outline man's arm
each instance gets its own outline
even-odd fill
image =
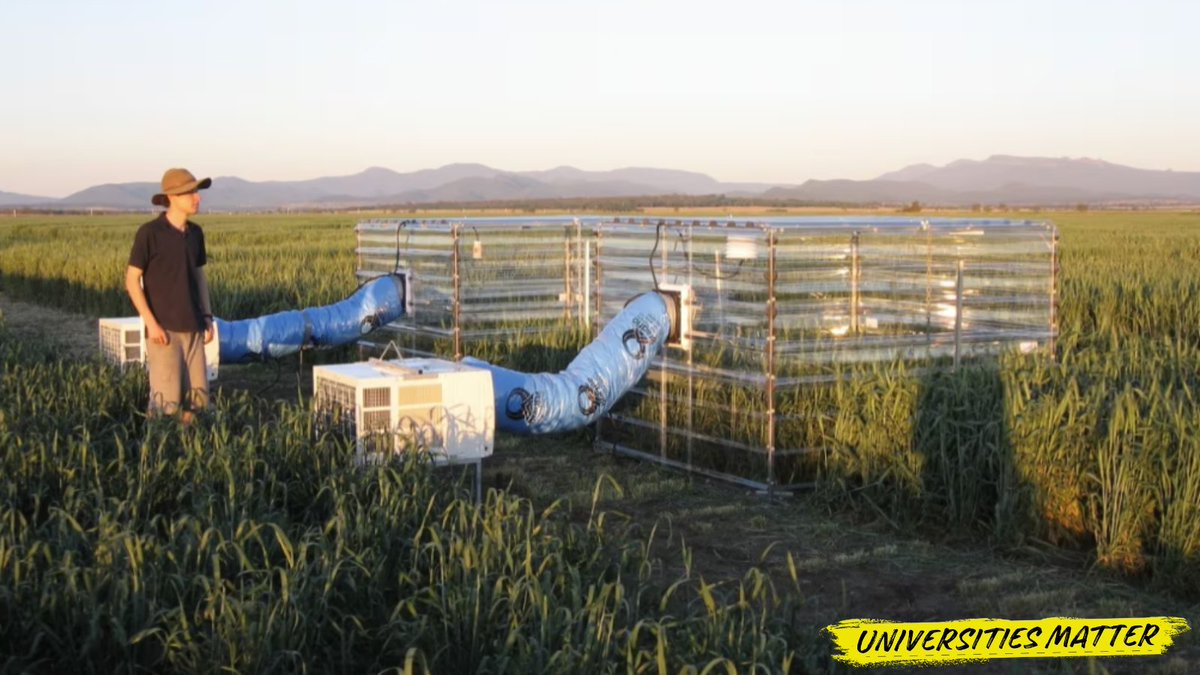
[[[196,269],[197,274],[196,278],[202,310],[204,317],[204,341],[206,344],[212,341],[214,334],[214,325],[211,307],[210,295],[205,273],[203,266]]]
[[[167,344],[169,339],[166,333],[158,323],[149,307],[141,282],[143,270],[130,264],[126,269],[125,282],[126,290],[132,302],[142,319],[147,331],[147,338],[155,343],[163,345]]]

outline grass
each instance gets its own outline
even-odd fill
[[[842,386],[786,393],[781,398],[803,422],[796,437],[825,449],[815,461],[819,491],[791,506],[752,500],[733,508],[701,482],[587,453],[587,437],[507,442],[498,451],[497,499],[521,501],[496,519],[554,527],[557,540],[589,541],[596,527],[590,499],[601,492],[604,572],[571,592],[592,589],[615,629],[593,645],[607,662],[657,669],[660,643],[670,671],[727,658],[781,670],[786,654],[807,669],[825,670],[824,647],[807,637],[830,616],[864,615],[877,605],[889,615],[929,616],[942,607],[962,615],[1158,613],[1195,599],[1193,579],[1200,563],[1200,433],[1196,403],[1200,355],[1200,215],[1185,213],[1054,213],[1063,237],[1061,334],[1057,361],[1010,358],[948,374],[922,375],[894,365],[868,368]],[[14,537],[1,553],[7,669],[73,667],[96,655],[94,671],[156,663],[156,670],[195,670],[213,662],[244,670],[280,670],[344,659],[366,670],[411,664],[501,671],[518,667],[471,660],[470,654],[510,654],[508,664],[568,670],[561,646],[521,631],[481,647],[471,627],[446,628],[411,651],[381,644],[369,624],[385,615],[352,612],[378,600],[364,589],[377,561],[363,539],[299,570],[289,566],[268,522],[282,529],[293,549],[321,555],[340,530],[304,520],[286,506],[340,492],[345,508],[373,510],[412,524],[397,502],[371,506],[385,488],[343,476],[336,446],[305,436],[303,414],[228,393],[224,410],[202,440],[147,426],[137,416],[143,385],[36,356],[6,361],[1,428],[8,481],[4,536]],[[352,216],[204,217],[214,265],[209,272],[218,313],[238,318],[338,299],[354,287]],[[0,277],[6,294],[95,315],[127,315],[119,276],[136,218],[0,218]],[[833,513],[933,534],[950,542],[986,541],[1022,555],[1124,575],[1168,596],[1140,597],[1105,582],[1094,591],[1062,581],[1056,572],[987,563],[978,577],[961,573],[949,592],[914,571],[977,564],[943,548],[879,543],[876,531],[851,536],[813,526],[781,527],[781,519],[845,522]],[[284,577],[242,565],[238,547],[250,562],[289,570],[287,597],[321,598],[306,577],[347,579],[340,609],[313,629],[278,603]],[[576,335],[546,348],[531,343],[489,344],[483,358],[512,358],[515,366],[548,370],[571,353]],[[464,542],[483,524],[446,498],[436,511]],[[163,532],[196,540],[215,526],[227,548],[175,551]],[[36,600],[51,606],[34,627],[6,620]],[[131,559],[161,570],[171,557],[194,561],[171,575],[132,573]],[[755,393],[732,390],[711,392],[729,408],[747,408]],[[220,583],[201,594],[187,579],[213,577],[213,554],[222,562]],[[1021,578],[1035,581],[989,599],[981,585],[994,577],[996,589]],[[737,601],[739,589],[767,604],[771,616],[751,613]],[[372,521],[363,532],[411,540],[413,534]],[[378,663],[341,655],[365,645],[384,650]],[[583,583],[585,565],[572,557],[556,570]],[[807,538],[828,545],[832,553],[777,545]],[[455,617],[467,606],[449,599],[428,605]],[[706,620],[734,635],[721,652]],[[617,577],[628,584],[618,604],[604,587]],[[704,593],[734,605],[736,612],[712,612]],[[391,604],[386,621],[419,622]],[[440,656],[436,647],[448,640],[466,654]],[[172,522],[195,506],[201,525]],[[299,646],[271,621],[297,626]],[[403,473],[396,483],[422,490],[422,481]],[[558,618],[522,614],[531,627]],[[225,585],[228,554],[237,593]],[[118,627],[127,640],[105,649]],[[103,594],[108,611],[81,592]],[[199,449],[224,446],[219,461]],[[138,605],[139,594],[170,600]],[[1154,667],[1186,673],[1168,659]],[[745,423],[728,427],[731,433],[753,433]],[[802,579],[791,579],[788,554]]]
[[[688,570],[669,576],[650,553],[654,537],[643,540],[602,511],[607,481],[597,480],[585,521],[570,521],[561,502],[541,503],[493,489],[479,507],[463,496],[465,489],[416,460],[364,470],[354,465],[348,440],[316,433],[304,405],[258,401],[245,393],[224,395],[210,417],[186,429],[167,421],[147,421],[140,412],[146,394],[144,378],[100,364],[63,360],[28,344],[5,338],[0,353],[4,376],[0,393],[0,470],[5,476],[0,513],[0,670],[58,672],[293,672],[297,671],[590,672],[762,667],[783,672],[802,659],[817,667],[824,661],[813,638],[802,652],[789,607],[797,601],[753,567],[739,580],[714,584]]]

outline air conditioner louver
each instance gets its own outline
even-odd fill
[[[123,318],[103,318],[99,320],[99,345],[102,357],[111,363],[121,366],[133,364],[142,365],[145,361],[145,341],[143,335],[143,325],[140,317],[127,317]]]

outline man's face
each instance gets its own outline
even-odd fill
[[[170,208],[181,212],[189,216],[197,213],[201,202],[201,198],[198,191],[193,191],[184,194],[168,196]]]

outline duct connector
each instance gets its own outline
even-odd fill
[[[328,348],[352,342],[364,335],[403,316],[407,310],[406,295],[407,277],[402,274],[389,274],[367,281],[345,300],[326,306],[278,313],[252,319],[236,321],[215,320],[219,345],[219,359],[221,363],[239,363],[247,360],[277,358],[308,348]]]
[[[648,292],[633,298],[604,328],[599,336],[581,351],[561,373],[527,374],[492,365],[480,360],[466,357],[464,363],[492,371],[496,409],[496,423],[501,430],[522,435],[551,433],[577,429],[593,422],[606,413],[616,401],[641,380],[655,356],[672,335],[672,329],[679,325],[678,296],[656,292]]]

